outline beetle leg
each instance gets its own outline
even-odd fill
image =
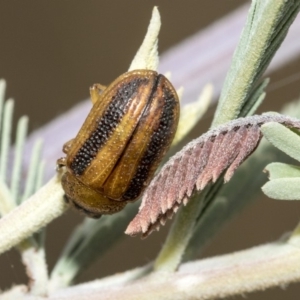
[[[101,95],[106,88],[106,86],[99,84],[95,84],[91,87],[90,88],[90,94],[92,103],[94,104],[98,101],[99,97],[99,95]]]
[[[59,158],[57,161],[56,166],[56,170],[58,171],[63,167],[66,165],[66,157],[61,157],[63,158]]]
[[[70,201],[66,194],[64,194],[63,198],[65,203],[69,204]]]
[[[63,167],[66,166],[66,157],[62,157],[57,160],[57,165],[56,167],[57,171]],[[75,139],[72,139],[70,140],[63,145],[63,147],[62,151],[66,154],[68,153],[71,147],[74,140]]]
[[[63,145],[63,147],[62,151],[66,154],[68,154],[69,151],[73,143],[74,139],[72,139],[70,140]]]

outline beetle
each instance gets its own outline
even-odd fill
[[[166,77],[151,70],[134,70],[121,75],[106,88],[99,84],[93,85],[90,89],[91,98],[93,106],[77,135],[63,146],[65,157],[58,159],[57,164],[58,168],[65,167],[66,171],[62,176],[62,184],[65,194],[65,198],[77,208],[91,217],[97,218],[104,214],[113,214],[123,209],[128,202],[134,201],[140,196],[151,180],[157,168],[173,139],[177,128],[179,116],[179,101],[175,89]]]

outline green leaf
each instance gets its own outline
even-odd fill
[[[279,179],[275,179],[268,182],[262,187],[262,191],[269,197],[278,200],[300,200],[300,178],[281,178]]]
[[[207,84],[203,89],[199,97],[196,101],[187,104],[181,108],[179,122],[176,134],[173,140],[172,145],[173,146],[179,143],[195,126],[207,111],[211,102],[213,95],[213,87],[211,84]]]
[[[124,234],[126,226],[136,213],[139,204],[139,200],[131,205],[129,205],[122,211],[116,214],[109,216],[102,216],[100,220],[96,220],[87,218],[79,225],[74,230],[66,244],[65,247],[52,271],[50,278],[50,285],[52,289],[61,288],[67,286],[83,271],[100,256],[110,249]]]
[[[280,163],[272,163],[268,165],[267,165],[265,169],[269,174],[269,179],[272,180],[282,178],[300,177],[300,167],[288,164]]]
[[[227,74],[213,122],[213,127],[216,127],[238,117],[246,102],[248,102],[264,71],[267,67],[286,35],[289,27],[297,15],[300,5],[300,1],[272,0],[258,0],[253,1],[248,14],[247,21],[237,48],[235,51],[229,72]]]
[[[266,78],[259,84],[257,88],[254,89],[252,94],[249,96],[249,100],[246,101],[244,105],[241,109],[241,111],[239,115],[239,117],[244,117],[249,116],[254,114],[263,101],[266,95],[265,90],[270,80],[268,79],[270,78]]]
[[[300,137],[295,133],[291,130],[280,124],[274,122],[270,122],[263,125],[262,125],[261,129],[266,139],[276,147],[291,157],[299,161],[300,161]]]

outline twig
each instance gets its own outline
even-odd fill
[[[58,175],[53,178],[41,189],[27,200],[10,212],[0,219],[0,254],[14,246],[37,231],[62,214],[68,206],[64,203],[63,197],[64,193],[61,186],[60,179],[60,175]]]

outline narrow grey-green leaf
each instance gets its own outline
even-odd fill
[[[269,179],[272,180],[282,178],[300,177],[300,167],[288,164],[282,163],[272,163],[268,165],[267,165],[265,169],[268,173]]]
[[[252,93],[249,97],[249,100],[246,102],[245,103],[240,112],[239,117],[244,117],[249,116],[254,114],[263,101],[266,95],[265,90],[270,80],[268,79],[270,78],[266,78],[260,83],[258,87],[254,89]]]
[[[262,191],[269,197],[278,200],[300,200],[300,178],[281,178],[279,179],[275,179],[268,182],[262,187]]]
[[[297,15],[300,5],[300,1],[272,0],[258,0],[252,2],[244,29],[238,46],[234,54],[230,69],[226,77],[213,123],[213,127],[223,124],[239,116],[242,108],[251,97],[253,90],[258,83],[264,71],[267,67],[286,35],[289,27]]]
[[[261,129],[263,134],[268,140],[270,142],[276,147],[288,155],[297,160],[300,161],[300,137],[295,133],[289,129],[282,125],[274,122],[270,122],[263,125],[262,125]]]
[[[95,220],[87,218],[78,226],[75,229],[67,242],[65,247],[61,255],[52,271],[49,284],[51,289],[55,289],[67,286],[83,271],[100,256],[104,253],[122,236],[124,236],[124,230],[129,221],[134,215],[140,202],[136,202],[129,206],[129,205],[120,213],[109,216],[102,216],[100,220]]]

